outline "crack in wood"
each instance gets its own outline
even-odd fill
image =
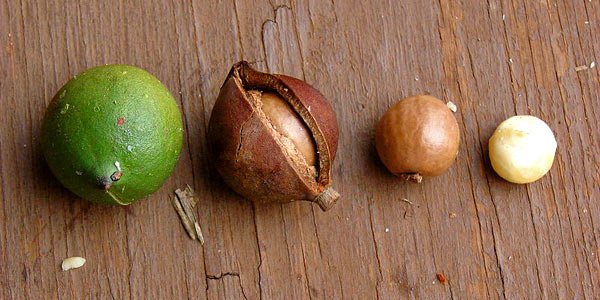
[[[206,274],[206,278],[210,280],[219,280],[223,278],[223,277],[230,276],[239,277],[240,275],[239,273],[235,272],[225,272],[223,273],[218,274],[220,275],[216,275]]]
[[[225,278],[226,277],[234,277],[238,278],[239,286],[240,286],[240,290],[244,299],[248,299],[246,293],[242,284],[240,274],[237,272],[225,272],[218,275],[216,275],[206,274],[205,278],[208,280],[221,280]],[[207,284],[206,290],[208,290],[208,286]]]

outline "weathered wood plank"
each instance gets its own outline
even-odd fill
[[[321,299],[560,298],[594,299],[600,297],[600,129],[600,73],[591,63],[600,64],[600,1],[508,0],[471,1],[324,1],[304,0],[211,2],[207,1],[4,1],[0,3],[0,180],[0,299],[97,298]],[[178,101],[185,120],[185,146],[176,171],[159,192],[128,208],[98,206],[79,201],[53,178],[39,151],[39,127],[48,101],[69,78],[88,67],[109,63],[126,63],[143,67],[163,81]],[[343,197],[333,209],[325,213],[308,203],[253,205],[231,192],[210,168],[210,156],[205,140],[209,117],[221,85],[232,63],[245,59],[261,70],[297,76],[316,86],[331,102],[340,122],[339,152],[334,167],[334,184]],[[400,182],[380,165],[373,146],[373,128],[381,114],[395,101],[416,93],[428,93],[457,104],[462,141],[457,163],[444,175],[417,185]],[[525,186],[509,184],[493,173],[487,158],[487,140],[499,122],[515,113],[540,115],[555,132],[559,146],[554,167],[541,181]],[[188,239],[169,200],[173,190],[189,183],[199,194],[198,215],[206,241],[205,247]],[[60,271],[61,259],[75,255],[87,258],[85,267],[67,272]],[[442,273],[449,281],[441,285],[435,273]]]

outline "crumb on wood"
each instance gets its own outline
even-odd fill
[[[449,101],[446,103],[448,108],[453,112],[457,112],[457,108],[456,104],[451,101]]]
[[[452,219],[457,217],[457,214],[453,212],[449,213],[449,218],[451,218]]]
[[[63,271],[67,271],[73,269],[79,268],[83,266],[85,264],[86,260],[85,258],[76,256],[74,257],[65,258],[62,262],[61,267]]]
[[[437,279],[441,284],[446,285],[448,281],[446,277],[441,273],[436,273],[436,277]]]
[[[405,202],[411,205],[414,205],[413,202],[412,202],[409,200],[405,198],[401,198],[401,201]]]

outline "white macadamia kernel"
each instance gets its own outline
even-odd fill
[[[87,259],[80,257],[70,257],[65,259],[64,259],[61,266],[63,271],[67,271],[71,269],[74,269],[82,267],[85,263]]]
[[[517,115],[509,118],[501,123],[496,129],[489,141],[489,154],[491,163],[494,170],[503,178],[510,182],[521,184],[534,182],[544,176],[550,169],[553,163],[557,146],[553,132],[545,122],[536,117],[528,115]]]

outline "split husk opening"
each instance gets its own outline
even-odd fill
[[[330,150],[326,139],[317,122],[311,112],[310,107],[306,107],[290,87],[277,75],[259,72],[251,68],[247,62],[242,61],[234,65],[228,77],[233,76],[244,91],[247,99],[251,104],[255,110],[262,118],[282,149],[287,155],[293,167],[305,182],[309,186],[314,186],[318,195],[312,199],[306,199],[316,202],[324,212],[332,207],[340,195],[330,187],[330,176],[332,161]],[[268,91],[276,93],[289,105],[310,131],[314,143],[316,147],[317,161],[312,171],[296,149],[282,137],[272,125],[261,109],[260,97],[257,97],[250,92],[255,90],[262,91]]]

